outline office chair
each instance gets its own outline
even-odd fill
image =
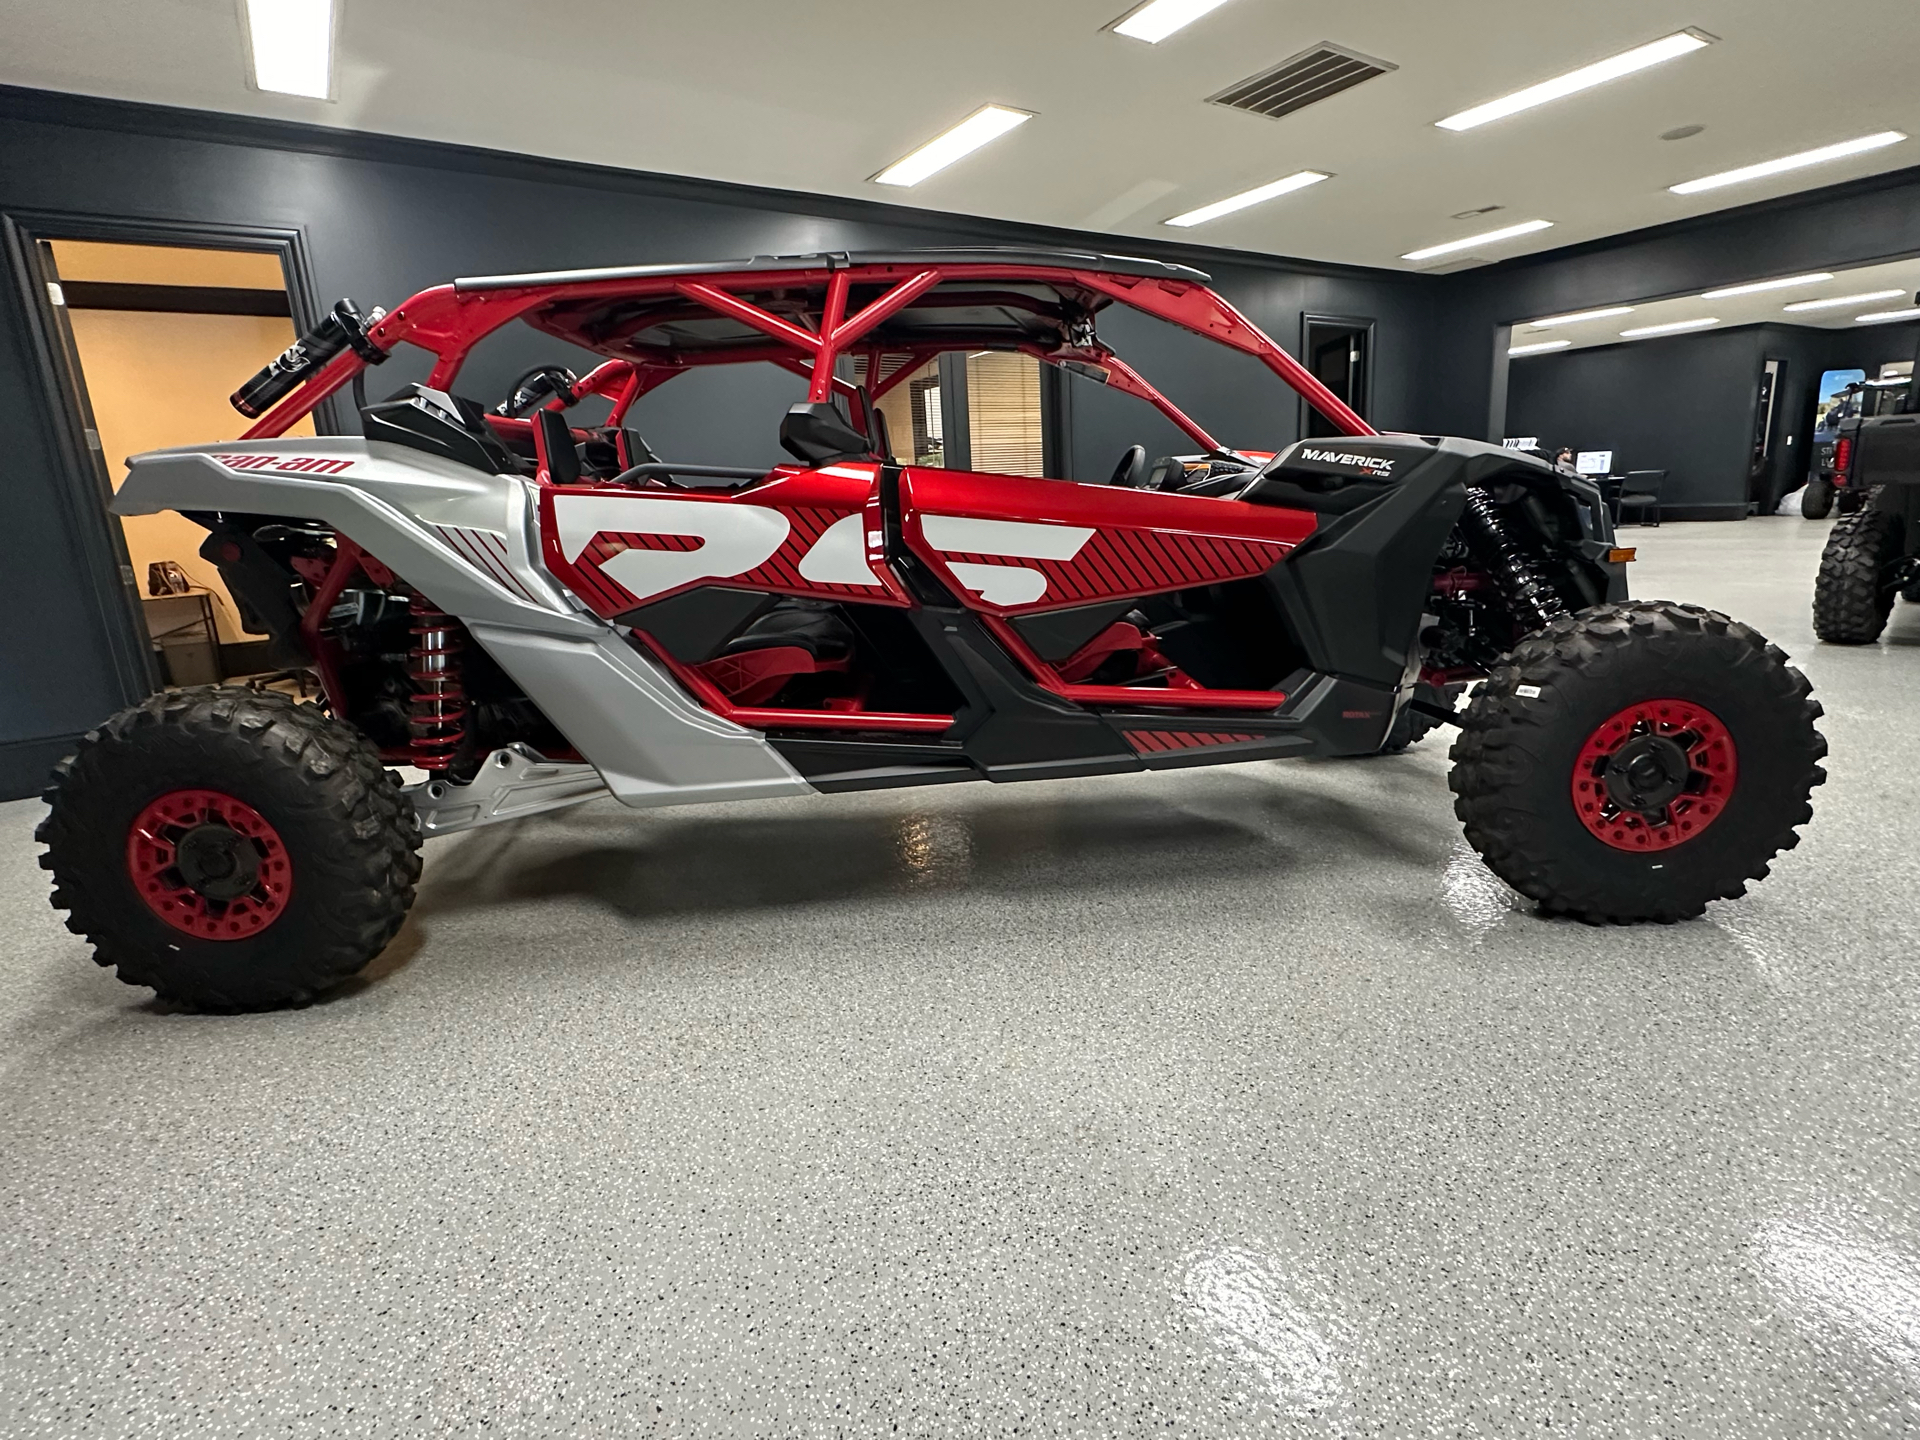
[[[1640,517],[1634,522],[1658,527],[1661,521],[1660,497],[1666,470],[1640,470],[1626,472],[1615,502],[1615,523],[1623,523],[1630,515]]]

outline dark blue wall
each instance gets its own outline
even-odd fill
[[[1606,305],[1675,297],[1746,280],[1867,264],[1920,254],[1920,169],[1907,169],[1486,267],[1445,278],[1437,345],[1426,366],[1434,385],[1431,400],[1442,430],[1487,438],[1526,432],[1503,417],[1490,417],[1497,325]],[[1517,361],[1513,374],[1534,361]]]
[[[1764,359],[1785,361],[1784,377],[1775,408],[1773,464],[1755,491],[1764,507],[1804,481],[1816,381],[1826,369],[1861,368],[1875,376],[1884,360],[1913,359],[1920,326],[1904,324],[1835,330],[1779,325],[1756,325],[1519,358],[1510,364],[1507,433],[1537,436],[1546,447],[1615,451],[1614,470],[1661,469],[1668,472],[1662,499],[1682,518],[1740,518],[1748,512],[1750,458],[1759,378]]]

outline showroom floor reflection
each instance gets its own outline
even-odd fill
[[[1746,897],[1687,924],[1615,930],[1541,919],[1477,864],[1452,817],[1443,737],[1402,756],[995,787],[980,785],[634,815],[606,803],[433,843],[415,917],[368,982],[308,1011],[234,1018],[166,1014],[99,972],[49,908],[30,840],[38,803],[0,806],[0,1433],[76,1437],[156,1433],[635,1435],[986,1432],[1700,1436],[1899,1435],[1920,1428],[1920,1093],[1910,817],[1920,809],[1915,645],[1827,650],[1807,634],[1806,598],[1825,525],[1786,520],[1637,531],[1639,590],[1718,604],[1752,620],[1806,667],[1825,703],[1833,753],[1807,840]]]

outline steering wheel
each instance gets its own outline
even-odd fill
[[[494,408],[493,413],[504,417],[518,417],[548,399],[557,396],[573,403],[573,387],[579,379],[571,370],[555,366],[537,366],[525,372],[514,381],[507,398]]]
[[[1143,445],[1134,444],[1125,451],[1109,479],[1108,484],[1128,488],[1142,488],[1148,477],[1147,453]]]

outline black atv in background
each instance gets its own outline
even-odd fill
[[[1844,493],[1862,497],[1855,509],[1836,520],[1824,551],[1816,582],[1813,612],[1815,632],[1823,640],[1843,644],[1872,644],[1884,630],[1896,597],[1920,604],[1920,380],[1909,382],[1899,412],[1867,415],[1844,422],[1834,442],[1845,468],[1835,475]]]
[[[1858,426],[1862,420],[1900,412],[1905,404],[1911,381],[1904,378],[1857,382],[1848,386],[1829,426],[1815,435],[1808,481],[1802,492],[1800,506],[1804,519],[1825,519],[1837,506],[1842,516],[1854,514],[1865,505],[1868,492],[1853,479],[1851,462]]]

